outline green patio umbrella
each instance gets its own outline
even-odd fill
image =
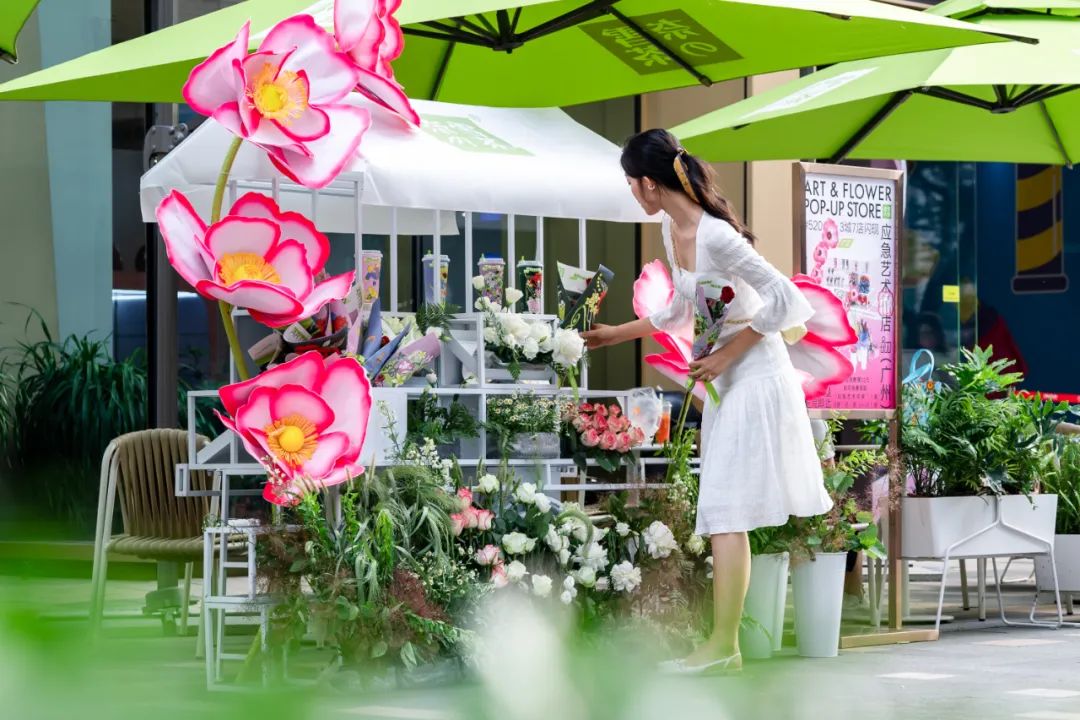
[[[1003,44],[934,51],[836,65],[673,128],[687,147],[712,161],[813,158],[831,160],[900,158],[913,160],[988,161],[1070,165],[1080,157],[1080,19],[1075,14],[1080,5],[1076,0],[982,0],[955,0],[933,9],[938,13],[960,13],[983,27],[1037,37],[1038,45]]]
[[[16,41],[27,20],[37,6],[39,0],[4,0],[0,7],[0,58],[11,63],[17,62]]]
[[[996,28],[980,30],[968,24],[867,0],[405,0],[397,15],[408,36],[404,55],[395,64],[395,71],[411,97],[503,106],[567,105],[749,75],[879,55],[990,42],[1003,38]],[[180,89],[189,69],[231,38],[245,19],[253,19],[253,45],[271,23],[308,7],[324,25],[331,22],[332,0],[309,4],[311,0],[252,0],[0,85],[0,99],[180,102]]]

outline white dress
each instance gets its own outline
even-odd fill
[[[663,219],[663,236],[676,291],[671,304],[649,318],[659,330],[673,331],[691,321],[699,278],[732,286],[735,292],[718,345],[722,345],[748,326],[765,336],[713,382],[720,398],[719,406],[707,399],[703,420],[701,470],[696,533],[706,535],[743,531],[785,524],[791,515],[806,517],[826,513],[832,505],[824,486],[821,467],[800,382],[792,366],[781,331],[799,326],[812,316],[813,309],[792,282],[764,260],[730,224],[705,213],[696,235],[696,271],[685,271],[674,261],[669,218]]]

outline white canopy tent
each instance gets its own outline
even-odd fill
[[[371,109],[373,123],[363,139],[358,157],[330,186],[315,192],[284,179],[259,149],[245,142],[236,157],[225,207],[240,192],[255,189],[274,195],[283,209],[303,212],[324,232],[357,234],[356,255],[359,260],[363,233],[385,235],[433,235],[436,255],[440,253],[440,237],[460,235],[455,212],[465,212],[466,257],[471,257],[471,213],[499,213],[509,217],[508,257],[514,257],[514,216],[537,217],[537,257],[543,256],[543,218],[567,218],[580,220],[579,255],[584,266],[585,221],[650,222],[628,191],[619,163],[619,148],[556,109],[516,109],[477,107],[424,101],[414,103],[423,121],[419,129],[407,125],[395,115],[354,95],[350,102]],[[208,120],[142,177],[140,193],[143,221],[155,222],[155,207],[171,190],[183,191],[206,219],[223,156],[233,136],[213,120]],[[391,307],[396,307],[396,252],[390,257]]]

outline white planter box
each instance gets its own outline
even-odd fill
[[[912,559],[1007,556],[1046,553],[1047,544],[1053,542],[1057,503],[1057,495],[1035,495],[1030,498],[1023,496],[980,496],[902,499],[902,557]]]
[[[1080,535],[1056,535],[1054,553],[1060,592],[1067,593],[1080,593]],[[1035,565],[1038,588],[1041,592],[1054,592],[1054,587],[1050,561],[1048,556],[1035,557]]]
[[[761,626],[742,629],[740,633],[740,648],[743,655],[750,659],[766,659],[781,648],[788,583],[789,554],[776,554],[756,555],[752,557],[750,582],[745,601],[745,613]]]
[[[843,604],[843,586],[847,563],[847,552],[835,553],[818,553],[813,561],[800,562],[792,567],[792,577],[794,597],[795,629],[799,656],[820,658],[834,657],[838,654]]]

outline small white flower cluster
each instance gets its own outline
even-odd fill
[[[451,471],[453,467],[453,461],[448,458],[442,458],[433,439],[428,436],[420,446],[409,444],[403,450],[400,460],[401,464],[420,467],[430,467],[448,484],[451,480]]]

